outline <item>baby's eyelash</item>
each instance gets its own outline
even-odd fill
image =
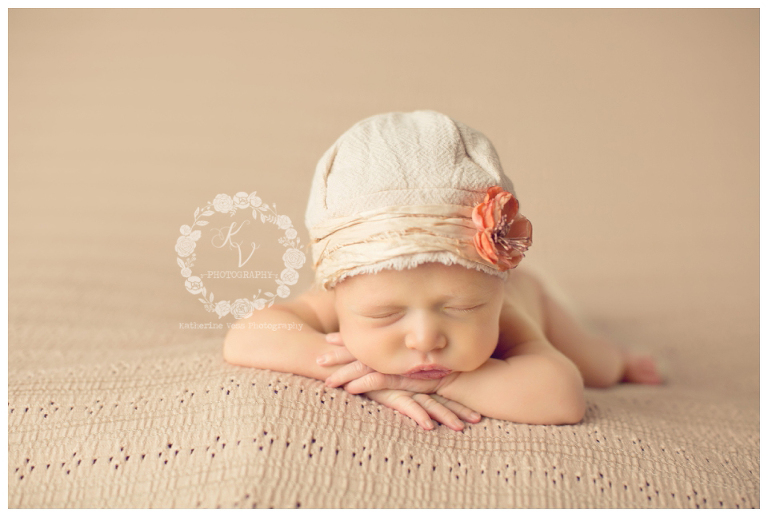
[[[463,312],[469,312],[477,309],[482,306],[482,304],[476,306],[464,309],[460,308],[450,308],[449,306],[449,309],[458,311]]]
[[[480,304],[475,306],[467,308],[445,307],[445,309],[454,311],[463,312],[471,312],[477,310],[485,304]],[[384,319],[392,317],[400,314],[400,311],[395,311],[390,313],[379,315],[366,315],[365,317],[372,319]]]
[[[390,317],[395,315],[399,313],[396,312],[392,312],[394,313],[390,313],[383,315],[376,315],[366,316],[373,319],[382,319]]]

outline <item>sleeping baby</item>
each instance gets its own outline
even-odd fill
[[[493,145],[482,133],[435,111],[390,112],[367,118],[346,131],[321,158],[313,178],[306,215],[312,249],[315,285],[295,300],[253,313],[245,322],[304,325],[302,331],[266,331],[253,324],[229,331],[224,342],[224,359],[233,364],[302,375],[365,396],[402,413],[427,430],[434,428],[434,420],[455,430],[463,430],[463,422],[478,422],[483,416],[528,424],[571,424],[580,422],[585,412],[584,387],[609,387],[619,382],[661,383],[654,358],[623,351],[605,338],[590,332],[572,313],[543,276],[519,265],[532,240],[532,224],[523,216],[510,179],[504,173]]]

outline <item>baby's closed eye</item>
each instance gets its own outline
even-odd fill
[[[383,319],[395,316],[401,313],[403,311],[396,311],[394,312],[390,312],[378,314],[365,315],[365,317],[371,318],[374,319]]]
[[[406,309],[398,309],[396,310],[389,310],[381,312],[376,312],[363,314],[363,316],[373,319],[385,319],[394,317],[405,313]],[[486,304],[476,304],[478,305],[462,306],[446,306],[441,309],[445,311],[462,312],[472,312],[484,306]]]
[[[462,312],[470,312],[479,309],[485,305],[486,304],[478,304],[480,305],[476,305],[467,307],[459,307],[461,306],[453,307],[446,307],[443,309],[448,310]]]

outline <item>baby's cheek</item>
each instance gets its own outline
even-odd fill
[[[466,367],[467,371],[476,369],[486,362],[492,355],[496,348],[498,340],[498,332],[494,334],[491,329],[487,328],[481,330],[476,328],[465,336],[463,341],[466,345],[462,348],[463,363]]]
[[[357,360],[370,367],[378,371],[383,371],[387,364],[387,356],[388,354],[386,345],[380,343],[375,332],[370,329],[358,329],[351,326],[341,330],[342,340],[347,348]]]

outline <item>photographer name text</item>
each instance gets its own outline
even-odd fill
[[[209,271],[206,273],[202,273],[198,275],[201,278],[234,278],[238,279],[249,278],[255,279],[270,278],[276,278],[278,277],[276,273],[269,271]]]
[[[198,322],[191,322],[187,323],[179,323],[179,329],[186,330],[211,329],[216,330],[227,328],[230,329],[265,329],[274,331],[281,330],[297,330],[301,331],[304,324],[302,323],[259,323],[254,322],[240,323],[234,323]]]

